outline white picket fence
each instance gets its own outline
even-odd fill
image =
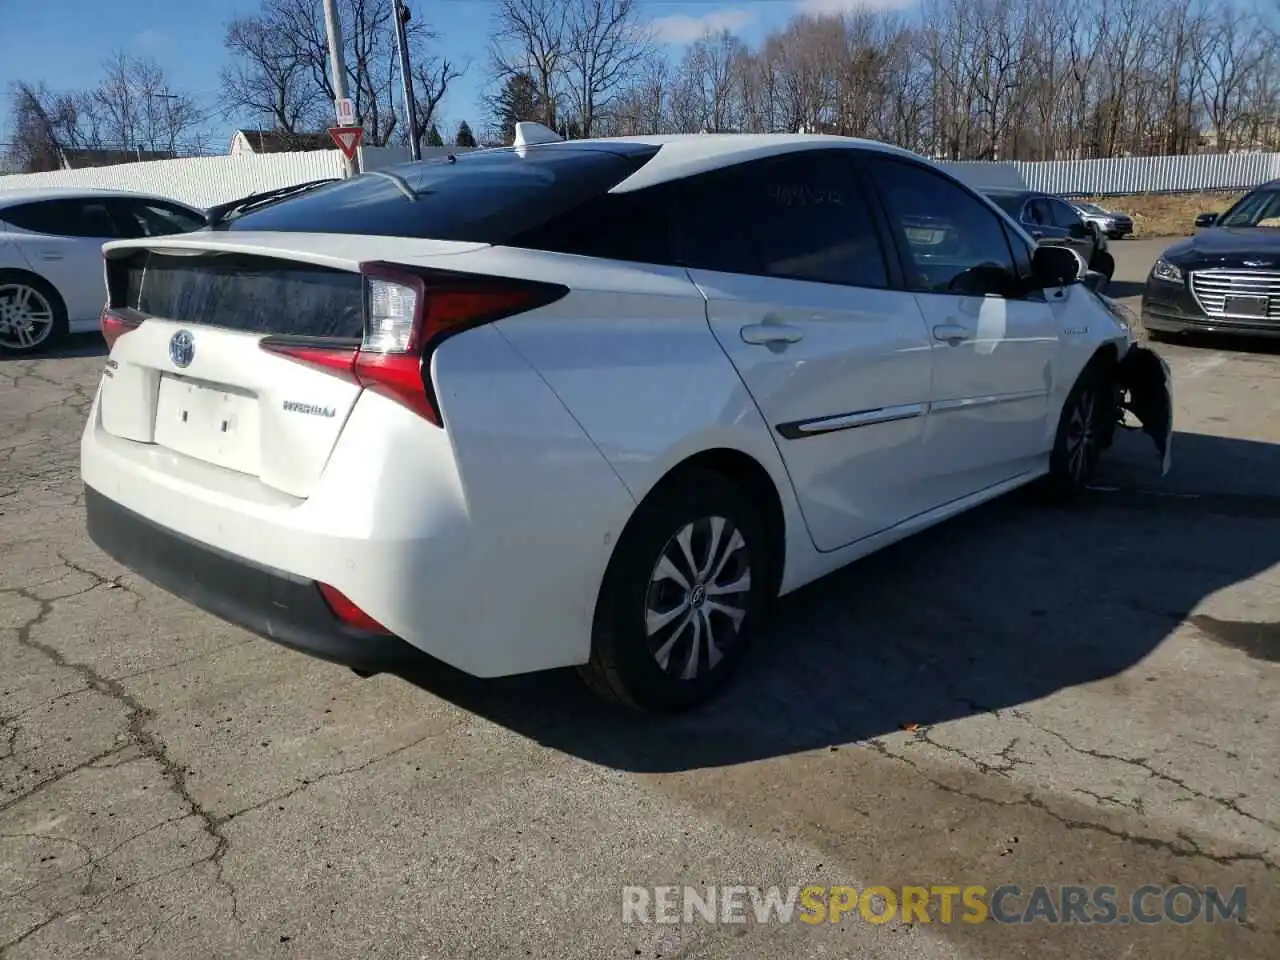
[[[1280,177],[1280,153],[1259,153],[1019,163],[953,163],[943,165],[974,187],[1024,187],[1057,194],[1112,196],[1140,193],[1246,189]],[[131,163],[108,167],[0,177],[0,192],[58,187],[91,187],[145,191],[205,207],[257,192],[320,178],[342,176],[341,155],[336,149],[310,152],[206,157]],[[362,152],[363,169],[376,169],[409,159],[407,148],[365,148]],[[425,148],[423,156],[439,156],[462,148]]]

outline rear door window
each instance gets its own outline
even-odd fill
[[[68,198],[40,201],[17,205],[0,210],[0,219],[20,229],[57,236],[112,239],[120,236],[104,200]]]
[[[651,144],[618,143],[606,147],[571,144],[475,151],[433,160],[404,164],[330,184],[235,217],[227,225],[227,229],[374,235],[504,244],[604,193],[641,167],[659,149]]]
[[[803,151],[746,163],[687,181],[681,206],[681,224],[676,233],[678,258],[686,266],[832,284],[877,288],[888,288],[889,278],[884,248],[849,150]]]

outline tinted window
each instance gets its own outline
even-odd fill
[[[1015,266],[1002,223],[996,214],[965,189],[921,165],[879,157],[872,162],[879,193],[888,208],[892,225],[898,232],[907,257],[908,283],[915,289],[926,292],[949,292],[976,295],[1011,292]]]
[[[1254,193],[1247,195],[1221,218],[1218,225],[1229,227],[1251,227],[1258,226],[1273,227],[1280,226],[1280,191],[1270,190],[1260,190]]]
[[[511,245],[534,249],[627,261],[666,264],[673,263],[671,239],[672,220],[679,203],[679,190],[669,184],[620,194],[605,193],[510,241]]]
[[[1053,218],[1053,224],[1058,227],[1066,229],[1082,224],[1082,219],[1072,208],[1062,201],[1051,201],[1050,205]]]
[[[1026,207],[1025,222],[1046,226],[1053,224],[1053,216],[1050,206],[1049,201],[1043,198],[1035,198]]]
[[[989,194],[989,198],[1005,212],[1016,221],[1020,218],[1026,197],[1020,194]]]
[[[658,149],[648,145],[618,144],[605,148],[558,144],[519,151],[512,148],[458,154],[452,162],[448,158],[405,164],[338,182],[262,207],[229,221],[229,229],[395,236],[503,244],[609,190],[644,164]]]
[[[687,181],[676,238],[678,258],[688,266],[836,284],[881,288],[888,286],[884,251],[848,151],[806,151],[749,163]]]
[[[112,305],[136,309],[141,313],[189,324],[204,324],[242,331],[282,335],[358,339],[364,331],[363,286],[360,274],[248,254],[228,253],[177,256],[143,251],[123,261],[112,261]]]
[[[113,211],[118,222],[121,235],[132,238],[168,235],[193,231],[204,226],[204,220],[184,208],[158,201],[146,201],[126,199],[119,199],[112,202]]]
[[[111,239],[119,235],[104,202],[96,199],[65,199],[42,201],[19,205],[0,210],[0,219],[21,229],[61,236]]]

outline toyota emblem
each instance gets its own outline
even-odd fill
[[[190,332],[183,330],[173,335],[169,344],[169,355],[171,360],[177,367],[184,368],[190,365],[194,357],[194,338]]]

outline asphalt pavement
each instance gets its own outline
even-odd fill
[[[479,683],[438,668],[366,679],[251,637],[131,577],[86,540],[77,470],[77,440],[104,361],[99,340],[89,336],[54,358],[0,361],[0,957],[9,958],[609,958],[1184,958],[1280,956],[1280,428],[1280,353],[1245,343],[1160,344],[1177,382],[1173,471],[1164,479],[1146,438],[1123,434],[1095,492],[1079,504],[1051,510],[1018,493],[887,550],[791,596],[731,694],[705,711],[675,720],[631,719],[597,704],[568,672]],[[1132,891],[1175,887],[1245,889],[1244,922],[1060,923],[869,922],[856,909],[838,923],[623,923],[624,886],[705,885],[1020,887],[1023,904],[1035,885],[1113,885],[1124,904]],[[1133,296],[1161,243],[1117,242],[1116,294]]]

